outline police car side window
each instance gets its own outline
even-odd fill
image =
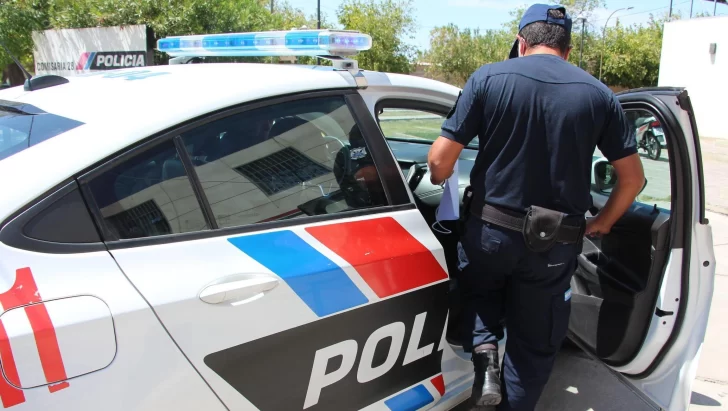
[[[626,117],[636,137],[638,150],[642,163],[647,183],[644,189],[637,197],[635,201],[651,206],[655,205],[665,210],[671,210],[672,188],[669,161],[669,155],[667,150],[665,130],[653,113],[645,110],[625,110]],[[604,156],[597,148],[594,154],[594,160],[597,161]]]
[[[387,205],[387,201],[380,179],[360,130],[343,98],[336,96],[286,102],[243,112],[211,122],[181,134],[183,141],[191,157],[198,177],[219,227],[223,228]]]
[[[427,111],[410,107],[407,105],[420,105],[423,103],[411,102],[406,102],[402,103],[394,102],[387,102],[387,106],[380,109],[377,116],[377,120],[383,135],[389,139],[397,139],[428,142],[433,141],[439,137],[441,133],[441,128],[446,116],[431,111]],[[478,136],[468,146],[478,148]]]
[[[440,136],[441,127],[445,117],[441,115],[414,109],[400,108],[385,108],[378,114],[378,119],[381,130],[385,137],[392,138],[427,140],[431,141],[436,139]]]
[[[108,230],[119,239],[130,239],[197,231],[207,228],[200,206],[174,144],[170,139],[117,165],[94,178],[88,185]]]

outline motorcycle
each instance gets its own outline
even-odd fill
[[[637,148],[645,150],[649,159],[656,160],[660,158],[662,148],[665,146],[665,135],[660,123],[656,118],[652,116],[638,119],[636,123],[636,128]]]

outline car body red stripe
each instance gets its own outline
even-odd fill
[[[0,359],[2,362],[3,371],[7,379],[13,381],[19,381],[19,376],[12,350],[5,327],[0,321]],[[4,408],[8,408],[21,403],[25,402],[25,397],[23,391],[10,385],[5,378],[0,378],[0,400]]]
[[[55,330],[45,305],[39,304],[28,306],[24,308],[33,331],[43,371],[47,382],[52,383],[68,379],[67,378]],[[30,268],[16,269],[16,279],[12,287],[4,293],[0,294],[0,303],[5,311],[6,310],[23,305],[42,302],[41,298]],[[69,386],[67,381],[48,387],[50,392],[55,392]],[[16,376],[12,377],[6,373],[7,378],[15,385],[22,386],[16,372]],[[7,341],[7,336],[0,335],[0,340]]]
[[[394,219],[389,217],[341,223],[306,228],[306,231],[353,266],[365,281],[380,298],[391,296],[448,278],[447,274],[430,251]]]
[[[69,383],[65,381],[67,377],[57,338],[56,332],[46,307],[42,303],[25,307],[26,313],[31,324],[33,324],[33,330],[40,359],[44,374],[47,382],[55,382],[64,381],[58,384],[49,386],[50,392],[55,392],[68,387]]]

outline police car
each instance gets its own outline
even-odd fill
[[[208,56],[319,56],[333,60],[334,67],[250,64],[176,64],[93,73],[70,78],[43,76],[0,93],[0,237],[0,401],[3,407],[21,410],[173,409],[198,410],[446,410],[466,400],[472,384],[472,365],[459,344],[456,237],[432,229],[443,189],[430,183],[425,161],[429,146],[458,96],[459,88],[427,79],[361,70],[345,57],[370,48],[371,37],[357,32],[303,31],[173,37],[160,40],[157,48],[182,63]],[[687,408],[705,332],[713,286],[714,262],[711,231],[705,213],[700,145],[688,94],[680,88],[631,90],[619,96],[625,110],[647,110],[663,124],[669,150],[670,200],[661,206],[638,201],[606,237],[587,241],[572,285],[570,338],[610,367],[647,400],[668,411]],[[604,205],[615,179],[607,162],[595,156],[592,213]],[[459,163],[460,192],[467,184],[476,148],[464,150]]]

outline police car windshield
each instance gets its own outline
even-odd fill
[[[8,102],[0,102],[0,161],[41,142],[79,126],[83,123],[67,118],[44,112],[34,107]]]

